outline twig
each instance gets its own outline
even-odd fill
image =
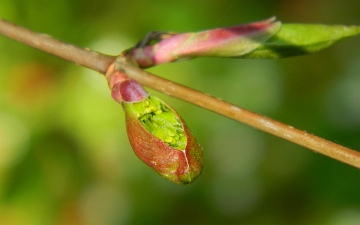
[[[177,98],[184,100],[201,107],[246,124],[258,129],[269,133],[298,144],[307,148],[360,169],[360,153],[316,136],[271,119],[265,117],[206,94],[198,91],[162,78],[135,67],[128,63],[125,58],[119,57],[116,63],[116,69],[122,69],[127,73],[129,77],[136,79],[141,84]],[[93,51],[78,48],[71,45],[60,42],[48,36],[33,32],[0,19],[0,34],[24,43],[47,52],[104,74],[109,66],[114,61],[114,57],[104,55],[92,52]]]
[[[109,65],[114,61],[115,57],[97,53],[88,49],[83,49],[67,43],[61,42],[45,34],[41,34],[22,27],[16,25],[4,20],[0,18],[0,34],[28,45],[43,51],[49,53],[77,64],[99,72],[103,74],[105,73]]]

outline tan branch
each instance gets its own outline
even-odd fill
[[[103,74],[105,73],[109,65],[114,61],[115,57],[109,56],[91,51],[91,50],[79,48],[73,45],[61,42],[45,34],[41,34],[37,33],[25,28],[16,25],[4,20],[0,18],[0,34],[28,45],[48,53],[55,55],[59,57],[99,72]]]

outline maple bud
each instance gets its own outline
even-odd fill
[[[131,145],[135,153],[141,160],[152,168],[162,176],[178,184],[187,184],[193,181],[200,175],[203,164],[202,149],[191,132],[177,112],[161,100],[149,94],[139,83],[134,80],[129,78],[123,73],[119,71],[114,71],[108,78],[110,88],[112,89],[112,96],[117,102],[121,103],[125,112],[127,133]]]

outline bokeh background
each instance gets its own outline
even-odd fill
[[[205,167],[202,174],[192,185],[180,186],[163,179],[137,159],[128,143],[121,106],[112,100],[105,79],[97,73],[0,36],[0,225],[76,225],[161,224],[267,224],[271,225],[296,224],[360,225],[360,171],[356,169],[286,141],[176,99],[154,92],[178,110],[204,148]],[[313,55],[276,60],[199,59],[165,65],[150,69],[151,72],[216,96],[251,110],[315,134],[353,149],[360,150],[360,38],[356,37]],[[180,1],[66,0],[0,0],[0,17],[39,32],[48,34],[63,41],[104,53],[115,55],[132,46],[150,30],[193,31],[257,21],[276,15],[279,20],[290,23],[360,24],[360,1],[356,0],[282,0],[275,1],[257,0],[184,0]]]

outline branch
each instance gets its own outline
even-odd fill
[[[123,69],[129,77],[137,80],[141,84],[169,95],[186,101],[203,108],[243,123],[295,143],[332,158],[360,169],[360,153],[337,144],[292,127],[239,107],[209,95],[162,78],[135,67],[128,62],[126,58],[119,56],[116,61],[116,69]],[[110,64],[116,59],[110,56],[95,53],[89,50],[82,49],[58,41],[48,36],[42,34],[38,34],[0,19],[0,34],[65,59],[99,72],[105,74]]]
[[[84,49],[65,43],[59,41],[45,34],[40,34],[27,29],[16,25],[6,21],[0,18],[0,34],[28,45],[43,51],[75,63],[79,65],[84,66],[88,68],[104,74],[110,64],[114,61],[115,57],[109,56],[91,51],[88,49]]]

